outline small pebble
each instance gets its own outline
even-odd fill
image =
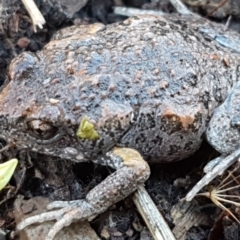
[[[19,39],[17,43],[17,45],[21,48],[27,48],[30,42],[30,39],[26,38],[27,37],[23,37]]]
[[[124,234],[120,233],[122,232],[116,231],[111,234],[115,237],[120,237]]]
[[[108,228],[104,228],[101,230],[101,234],[100,234],[102,238],[107,240],[110,239],[110,234],[107,229]]]
[[[125,232],[127,236],[132,237],[134,233],[133,229],[129,229]]]

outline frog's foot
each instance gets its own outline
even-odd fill
[[[56,224],[52,228],[47,235],[46,240],[52,240],[59,231],[64,227],[70,225],[73,221],[90,219],[107,210],[112,205],[126,197],[136,190],[139,184],[141,184],[145,182],[149,176],[150,172],[148,164],[144,161],[138,152],[132,149],[126,148],[115,148],[106,154],[106,156],[95,161],[95,162],[116,168],[118,169],[88,193],[85,200],[80,200],[64,202],[58,201],[51,203],[48,207],[48,209],[61,208],[61,209],[33,216],[24,220],[17,226],[20,230],[32,224],[52,220],[57,220]]]
[[[208,166],[206,175],[199,181],[187,195],[186,198],[187,201],[191,201],[201,189],[205,186],[216,177],[219,175],[221,175],[224,171],[238,160],[240,156],[240,149],[238,149],[230,155],[225,158],[223,157],[222,156],[213,160],[214,166],[208,164],[207,166]],[[218,161],[221,160],[220,162]]]
[[[216,158],[207,163],[203,170],[205,174],[206,173],[211,172],[213,169],[215,167],[222,161],[227,157],[225,156],[220,156]]]
[[[54,211],[44,213],[34,216],[28,218],[21,222],[17,227],[20,231],[26,227],[35,223],[40,223],[45,221],[56,220],[57,220],[56,224],[51,228],[45,240],[50,240],[54,239],[55,236],[63,227],[68,226],[73,222],[79,219],[83,220],[88,219],[89,216],[93,216],[97,211],[89,204],[84,200],[80,200],[76,201],[72,201],[66,202],[57,201],[52,203],[48,205],[48,209],[59,208],[63,207],[62,208]]]

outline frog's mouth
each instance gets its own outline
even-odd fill
[[[60,132],[55,135],[55,136],[50,139],[45,140],[43,139],[36,139],[35,137],[35,143],[37,143],[43,145],[52,144],[62,139],[64,135],[63,131]]]

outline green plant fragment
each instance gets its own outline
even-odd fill
[[[7,184],[11,178],[15,170],[18,163],[18,161],[15,157],[14,159],[12,159],[4,163],[0,164],[0,190],[2,190]]]
[[[94,128],[94,125],[91,123],[89,121],[87,117],[88,116],[84,116],[80,124],[76,134],[79,138],[84,139],[95,140],[99,139],[99,135]]]

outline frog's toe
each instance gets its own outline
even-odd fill
[[[51,203],[48,207],[48,209],[56,208],[60,208],[62,207],[64,208],[53,211],[44,213],[30,217],[22,221],[17,227],[20,231],[21,230],[30,225],[37,223],[41,223],[47,221],[53,220],[57,220],[57,221],[51,229],[45,239],[46,240],[53,240],[55,236],[63,227],[68,226],[73,222],[79,220],[85,220],[91,217],[95,216],[95,208],[94,210],[90,204],[89,204],[84,200],[78,200],[74,201],[68,201],[64,202],[62,201],[58,201]]]
[[[45,240],[53,240],[57,233],[63,228],[70,225],[73,221],[78,220],[80,217],[81,219],[81,212],[79,208],[70,208],[72,209],[66,208],[69,209],[65,213],[60,220],[58,220],[50,230],[47,236],[46,236]]]
[[[49,204],[48,203],[47,209],[50,210],[55,208],[59,208],[74,207],[79,207],[84,204],[85,204],[86,201],[84,200],[75,200],[71,201],[55,201]]]
[[[62,210],[51,211],[53,212],[48,212],[40,214],[27,218],[20,223],[19,223],[17,227],[20,231],[21,230],[30,225],[37,223],[41,223],[47,221],[58,219],[59,219],[65,214],[67,210],[65,209],[60,209]]]
[[[207,173],[213,170],[220,162],[224,160],[226,156],[222,156],[218,157],[214,159],[207,163],[203,170],[205,174],[206,173]]]

